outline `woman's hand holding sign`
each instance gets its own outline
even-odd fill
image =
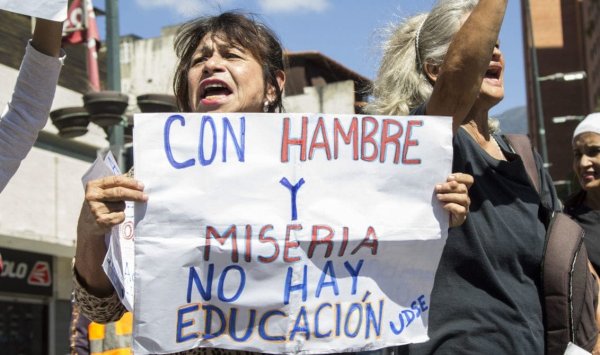
[[[112,227],[124,221],[125,217],[125,201],[146,202],[148,198],[143,191],[144,187],[142,183],[132,178],[123,175],[121,176],[111,176],[91,181],[86,186],[85,200],[82,207],[77,230],[78,240],[76,253],[75,266],[80,282],[84,283],[89,291],[96,296],[101,297],[110,295],[113,291],[112,285],[102,270],[101,266],[107,250],[104,235],[110,231]]]
[[[142,202],[146,202],[148,197],[143,191],[144,185],[140,182],[130,177],[123,176],[111,176],[91,181],[86,186],[85,200],[83,209],[85,212],[82,218],[86,218],[89,221],[93,220],[93,222],[86,226],[90,229],[88,232],[93,235],[103,235],[108,232],[114,226],[119,224],[125,220],[125,201]]]
[[[462,225],[466,219],[469,211],[470,201],[468,191],[474,181],[473,177],[471,175],[462,173],[454,173],[448,176],[446,183],[436,185],[435,190],[437,199],[443,204],[443,208],[450,213],[450,227],[456,227]]]

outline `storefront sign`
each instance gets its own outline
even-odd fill
[[[52,256],[48,255],[19,251],[11,249],[0,248],[0,254],[2,255],[3,265],[0,275],[0,292],[6,292],[28,294],[48,296],[52,295],[53,276],[52,271]]]

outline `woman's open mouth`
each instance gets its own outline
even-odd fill
[[[489,67],[485,74],[484,79],[487,82],[494,85],[501,85],[501,81],[500,80],[502,71],[502,67],[500,64],[494,63],[489,66]]]
[[[224,99],[231,94],[232,94],[232,90],[223,82],[219,80],[207,79],[201,83],[200,92],[200,100],[204,105],[208,105],[218,103]]]

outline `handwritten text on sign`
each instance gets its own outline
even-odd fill
[[[336,115],[268,114],[236,114],[136,114],[134,131],[136,178],[144,183],[150,198],[147,204],[136,206],[135,349],[139,353],[174,352],[201,346],[279,353],[324,353],[376,348],[426,340],[429,300],[434,274],[446,236],[448,217],[437,203],[432,189],[451,172],[451,119],[435,117],[383,117]]]

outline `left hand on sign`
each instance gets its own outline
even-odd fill
[[[466,219],[469,211],[470,199],[467,192],[474,182],[472,175],[461,173],[454,173],[449,175],[445,183],[439,184],[435,187],[436,196],[443,205],[443,208],[450,213],[450,227],[456,227],[462,225]]]

